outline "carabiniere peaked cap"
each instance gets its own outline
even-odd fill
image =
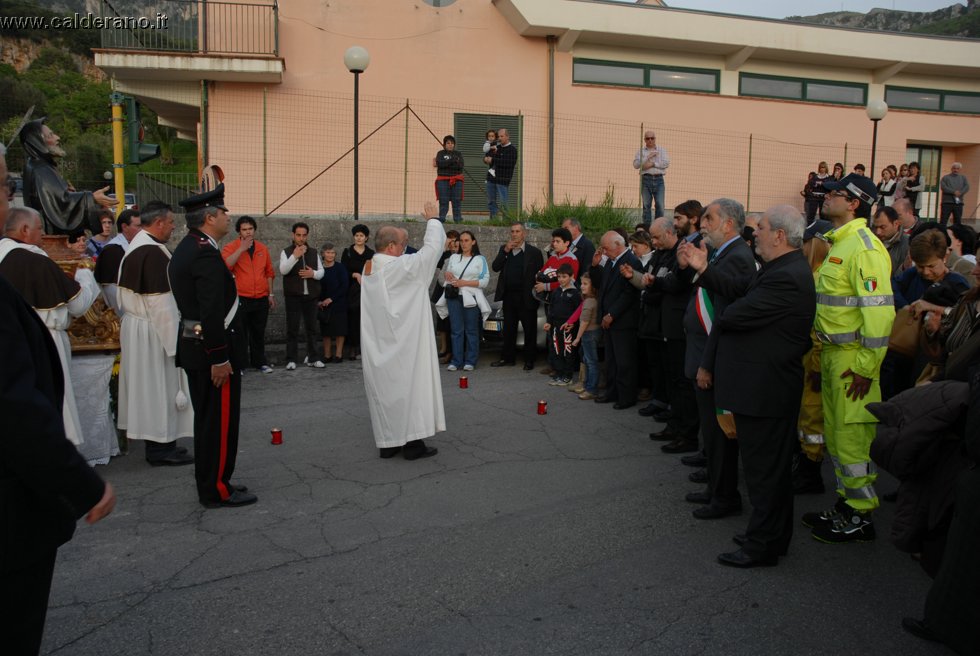
[[[183,207],[187,213],[210,207],[221,209],[227,212],[227,207],[224,206],[224,184],[220,183],[212,190],[197,194],[180,201],[179,205]]]

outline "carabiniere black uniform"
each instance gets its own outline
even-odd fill
[[[239,302],[234,278],[224,263],[216,243],[200,229],[192,228],[175,249],[168,272],[171,286],[182,321],[182,328],[178,343],[176,364],[186,371],[190,386],[190,395],[195,413],[194,426],[195,474],[200,502],[207,507],[241,504],[230,503],[245,488],[231,484],[238,449],[241,384],[241,369],[244,363],[244,346],[239,317],[231,312]],[[186,199],[180,203],[189,212],[207,207],[223,208],[224,184],[215,189]],[[230,362],[233,371],[224,385],[217,389],[212,382],[211,366]]]

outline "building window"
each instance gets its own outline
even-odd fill
[[[865,105],[867,97],[867,85],[863,84],[765,75],[741,73],[739,83],[739,95],[746,96],[787,99],[814,102],[856,105]]]
[[[596,64],[576,61],[574,64],[573,75],[575,82],[581,82],[603,84],[639,86],[645,86],[645,72],[643,68],[610,64]]]
[[[668,67],[622,62],[615,62],[596,60],[576,59],[573,63],[573,82],[578,83],[628,86],[712,93],[719,93],[719,72],[715,70],[677,67]]]
[[[718,72],[652,67],[648,70],[649,86],[656,88],[673,89],[718,93]]]
[[[901,109],[910,109],[928,111],[980,114],[980,94],[976,94],[935,90],[898,87],[886,87],[885,100],[891,107]]]

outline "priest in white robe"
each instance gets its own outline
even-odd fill
[[[375,441],[382,458],[390,458],[400,452],[406,460],[413,460],[434,455],[438,450],[425,444],[423,440],[446,429],[438,356],[428,290],[439,258],[445,245],[446,235],[435,203],[426,203],[424,215],[427,221],[424,245],[416,253],[404,254],[408,239],[407,230],[387,225],[376,232],[375,254],[362,275],[361,308],[361,349],[365,385]]]
[[[118,298],[122,316],[120,336],[121,358],[119,386],[118,426],[131,439],[144,441],[147,461],[154,466],[191,465],[195,459],[176,443],[178,438],[193,436],[194,413],[189,400],[188,383],[184,370],[176,367],[175,360],[178,339],[179,315],[168,277],[171,254],[165,245],[174,231],[174,216],[170,206],[153,200],[142,209],[141,217],[142,230],[133,237],[119,267]]]
[[[0,271],[36,311],[50,332],[59,354],[64,372],[65,384],[63,411],[66,436],[74,445],[81,445],[84,441],[71,378],[71,346],[67,331],[73,319],[86,313],[101,291],[91,271],[81,267],[76,270],[73,279],[68,277],[41,247],[43,232],[43,225],[40,215],[30,207],[10,208],[5,225],[4,239],[0,239]]]

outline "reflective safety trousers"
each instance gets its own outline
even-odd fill
[[[860,351],[856,348],[849,348],[826,345],[821,354],[822,396],[824,415],[824,432],[826,448],[832,460],[837,480],[837,491],[853,509],[863,512],[877,509],[879,502],[874,486],[878,471],[870,458],[870,447],[876,431],[876,420],[865,408],[866,404],[881,401],[880,382],[874,378],[869,392],[863,399],[855,400],[845,397],[853,379],[849,376],[842,380],[841,375],[849,369],[853,371]]]
[[[804,383],[798,424],[799,436],[801,448],[808,458],[815,462],[823,462],[825,450],[823,404],[821,391],[813,389],[811,373],[821,373],[821,354],[823,346],[819,341],[814,341],[813,348],[803,357],[804,375]]]

